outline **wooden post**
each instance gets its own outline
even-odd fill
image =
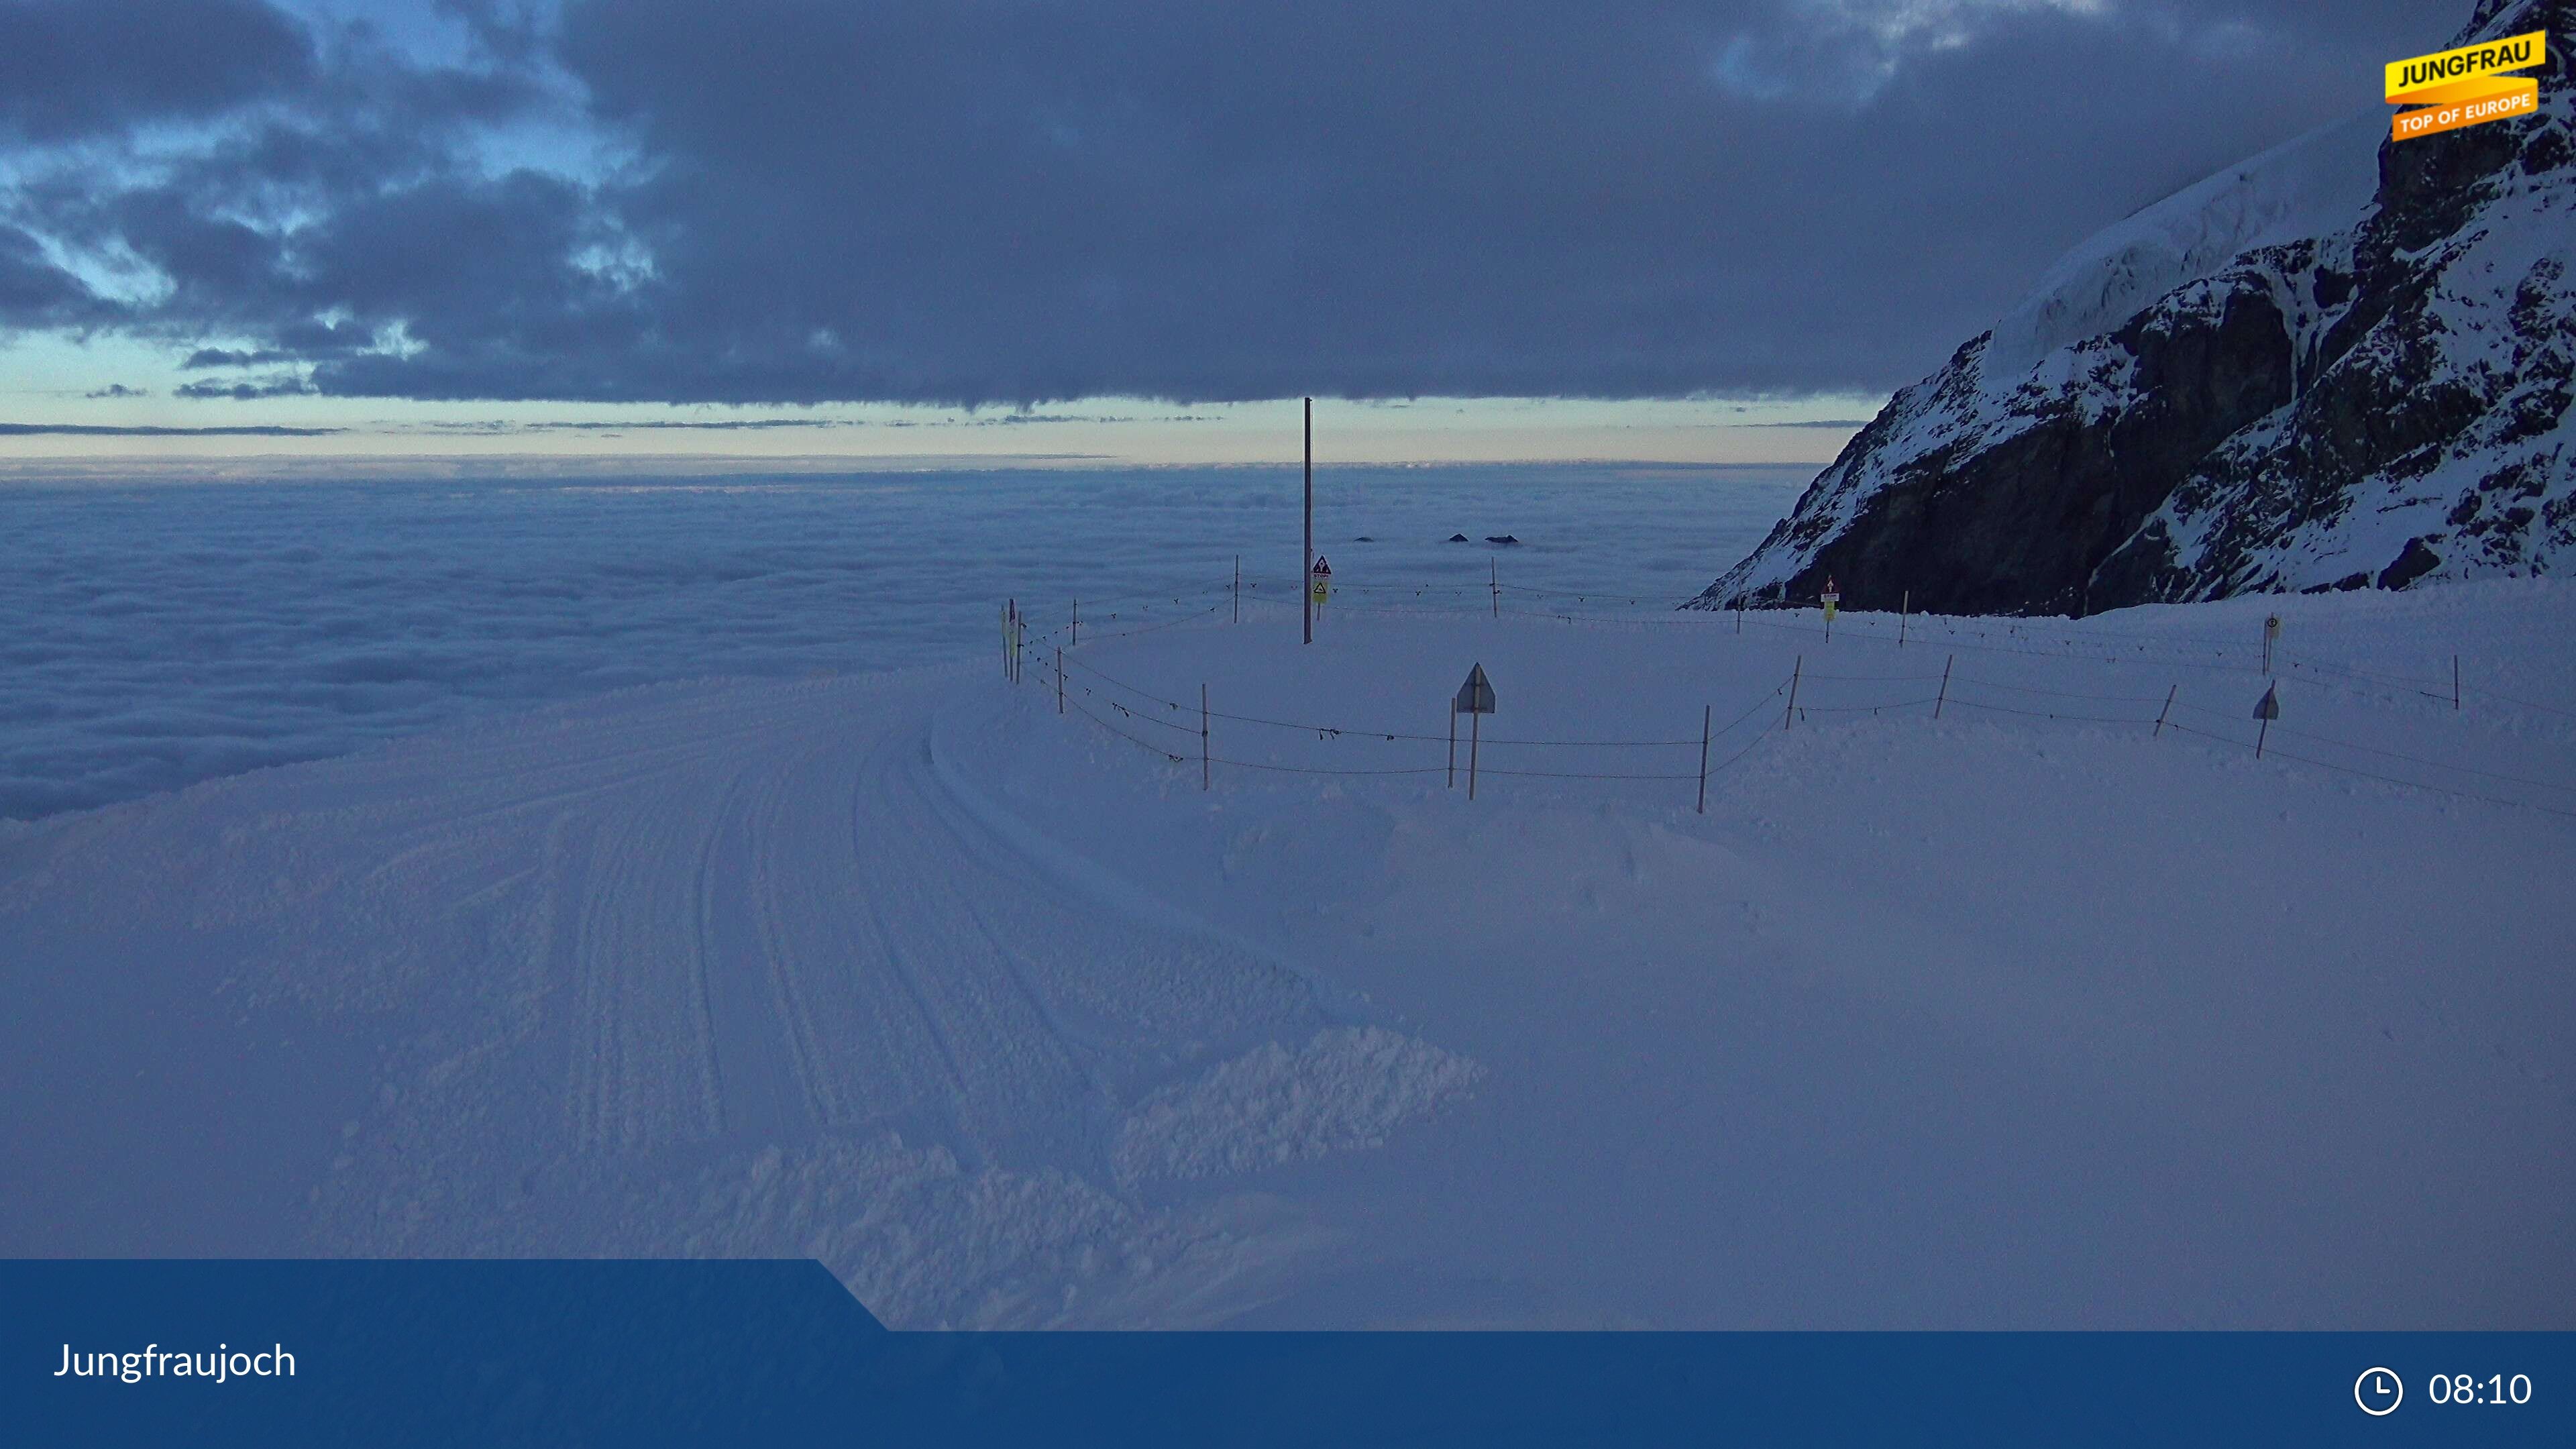
[[[1020,631],[1015,599],[1006,600],[1005,623],[1005,648],[1004,659],[1006,681],[1017,682]]]
[[[1906,633],[1908,618],[1910,611],[1910,590],[1906,590],[1901,596],[1900,619],[1900,635],[1898,643],[1901,650],[1906,640]]]
[[[1056,648],[1055,666],[1058,712],[1061,716],[1065,711],[1064,682],[1064,673],[1062,657],[1063,646],[1059,644]]]
[[[1955,654],[1946,657],[1944,673],[1936,700],[1935,719],[1940,719],[1946,703],[1946,691],[1955,659]]]
[[[1314,560],[1313,531],[1312,422],[1312,398],[1307,396],[1304,405],[1305,460],[1304,487],[1304,569],[1297,582],[1303,609],[1303,643],[1311,645],[1313,616],[1311,584]]]
[[[1795,704],[1803,669],[1803,656],[1799,655],[1794,666],[1787,707],[1784,713],[1784,731],[1789,727],[1795,716]]]
[[[1210,788],[1209,714],[1207,685],[1202,683],[1202,787],[1204,792]]]
[[[1469,797],[1471,801],[1475,798],[1477,781],[1478,747],[1480,736],[1481,713],[1471,713],[1471,744]]]
[[[1448,750],[1447,759],[1447,787],[1455,789],[1455,721],[1457,712],[1453,699],[1453,706],[1449,713]]]
[[[1702,738],[1700,756],[1697,813],[1705,814],[1705,798],[1710,736],[1710,723],[1712,706],[1704,705]]]
[[[1491,570],[1490,593],[1493,617],[1499,619],[1499,593],[1498,560],[1489,560],[1489,566]]]
[[[2169,715],[2170,708],[2178,691],[2178,684],[2169,687],[2168,698],[2159,714],[2152,737],[2160,738],[2161,730]]]
[[[2461,678],[2460,671],[2459,656],[2455,653],[2452,660],[2453,667],[2454,699],[2455,712],[2460,711]]]
[[[1070,643],[1078,646],[1079,638],[1079,607],[1078,598],[1073,600],[1072,611]]]

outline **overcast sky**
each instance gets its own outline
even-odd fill
[[[1585,434],[1577,453],[1807,458],[1988,323],[2067,245],[2187,182],[2320,123],[2377,107],[2381,62],[2444,44],[2469,7],[2413,0],[1752,0],[1654,4],[1376,3],[824,3],[820,0],[410,0],[0,0],[0,455],[141,448],[406,450],[680,448],[805,452],[1060,450],[1217,457],[1274,444],[1288,397],[1440,401],[1364,412],[1424,456],[1543,455],[1549,428]],[[144,427],[337,430],[299,434],[64,432]]]

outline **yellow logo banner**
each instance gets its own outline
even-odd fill
[[[2504,74],[2544,63],[2546,32],[2533,32],[2387,64],[2385,96],[2389,103],[2417,107],[2392,118],[2392,140],[2405,140],[2537,112],[2537,80]]]

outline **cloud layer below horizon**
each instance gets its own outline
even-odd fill
[[[832,6],[801,0],[422,0],[417,4],[0,0],[0,339],[104,338],[166,351],[169,375],[120,381],[213,405],[299,397],[673,403],[1026,405],[1104,395],[1206,402],[1297,396],[1787,397],[1878,392],[1917,378],[2011,302],[2055,253],[2117,217],[2239,157],[2374,103],[2379,61],[2441,42],[2460,17],[2377,0],[2330,9],[2265,0],[1763,0],[1578,7],[1525,4]]]

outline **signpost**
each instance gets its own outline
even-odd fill
[[[1327,559],[1317,555],[1311,566],[1308,577],[1308,641],[1311,642],[1312,622],[1318,618],[1329,597],[1332,572]]]
[[[2281,629],[2281,621],[2278,615],[2267,616],[2264,627],[2262,671],[2267,675],[2272,674],[2274,649]]]
[[[1820,597],[1825,628],[1825,639],[1830,640],[1831,627],[1836,615],[1841,595],[1833,578],[1829,574]]]
[[[1304,551],[1307,575],[1311,576],[1315,560],[1313,539],[1312,400],[1308,396],[1304,401],[1305,469],[1304,476]],[[1302,643],[1312,643],[1314,617],[1311,591],[1305,602]]]
[[[1469,799],[1475,799],[1481,716],[1495,712],[1495,693],[1480,663],[1474,665],[1453,700],[1450,736],[1450,777],[1454,787],[1454,755],[1455,717],[1461,713],[1469,714],[1471,721]]]

